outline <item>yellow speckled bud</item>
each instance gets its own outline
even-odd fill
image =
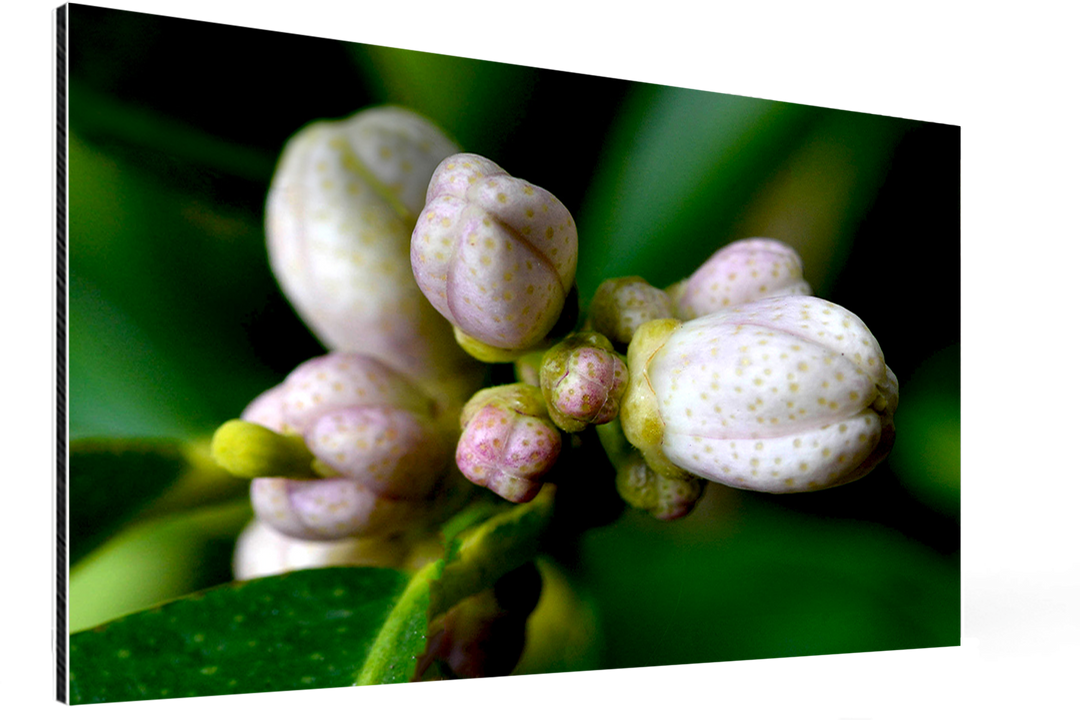
[[[670,297],[664,291],[654,287],[642,278],[633,276],[606,280],[596,291],[589,308],[589,321],[591,328],[605,335],[615,344],[621,347],[629,343],[638,327],[651,320],[675,317],[674,306]]]

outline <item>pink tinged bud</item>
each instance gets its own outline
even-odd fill
[[[577,258],[577,229],[569,212],[550,192],[507,174],[496,164],[478,155],[460,154],[445,159],[434,172],[427,193],[427,202],[412,233],[411,260],[417,284],[436,310],[472,340],[500,350],[527,350],[539,344],[557,322],[574,280]]]
[[[462,433],[458,442],[456,456],[457,465],[465,477],[475,484],[489,489],[511,502],[526,502],[536,496],[542,486],[541,478],[554,466],[561,450],[561,435],[547,415],[541,390],[534,386],[520,383],[484,389],[477,394],[466,404],[461,417]]]
[[[293,480],[281,478],[257,478],[252,481],[250,496],[256,517],[277,531],[294,538],[309,540],[338,540],[352,536],[377,537],[401,530],[420,514],[417,503],[383,496],[365,484],[362,479],[339,477],[314,480]]]
[[[571,335],[544,354],[540,375],[541,387],[550,417],[558,427],[567,432],[579,432],[589,425],[605,424],[616,418],[619,412],[621,399],[627,385],[628,371],[625,363],[613,350],[611,342],[601,334],[585,332]]]
[[[638,327],[649,320],[675,317],[675,311],[671,297],[664,291],[654,287],[638,276],[608,279],[600,285],[592,300],[589,311],[590,328],[608,337],[612,342],[621,346],[628,345]]]
[[[307,435],[307,444],[313,455],[342,476],[363,479],[365,486],[381,494],[398,498],[417,499],[427,496],[446,468],[449,458],[449,447],[435,427],[410,412],[385,406],[351,408],[325,414],[316,421]]]
[[[768,297],[794,295],[810,295],[810,285],[802,278],[802,262],[795,250],[783,243],[772,239],[754,238],[731,243],[715,253],[689,278],[671,289],[676,302],[676,317],[688,320]]]
[[[317,420],[327,413],[356,407],[375,406],[388,406],[410,412],[422,417],[432,418],[437,409],[434,401],[421,391],[403,375],[379,359],[358,353],[331,353],[305,362],[296,368],[283,382],[281,395],[283,419],[287,430],[305,434]]]
[[[361,351],[378,358],[421,382],[435,382],[467,372],[475,364],[456,345],[451,328],[433,311],[414,282],[408,262],[410,235],[424,202],[428,181],[439,161],[458,150],[441,131],[424,118],[401,108],[383,107],[366,110],[340,121],[312,123],[295,135],[285,147],[270,188],[266,211],[268,251],[273,272],[297,312],[330,350]]]
[[[639,368],[641,377],[632,380],[634,392],[655,402],[655,418],[623,417],[624,428],[646,427],[634,437],[657,437],[650,429],[660,428],[660,443],[636,442],[652,466],[666,462],[698,476],[735,487],[777,493],[813,490],[839,485],[862,477],[887,455],[894,437],[893,417],[899,392],[895,376],[886,366],[878,342],[854,314],[837,305],[814,297],[791,297],[766,299],[684,323],[653,337],[653,349],[630,347],[631,369]]]
[[[437,415],[436,403],[396,371],[375,358],[357,354],[334,353],[304,362],[277,387],[258,397],[244,413],[253,423],[262,420],[278,425],[270,429],[302,435],[324,479],[255,478],[250,492],[256,516],[280,533],[299,539],[326,540],[353,536],[375,536],[399,529],[421,515],[426,499],[446,473],[456,429]]]
[[[282,397],[285,391],[283,385],[278,385],[263,392],[250,403],[241,414],[240,418],[246,421],[256,423],[276,432],[285,432],[284,411]]]

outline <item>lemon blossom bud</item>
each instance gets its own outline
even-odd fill
[[[577,260],[577,230],[569,211],[548,191],[510,175],[493,162],[477,155],[460,154],[444,159],[432,175],[424,206],[412,235],[411,262],[417,284],[436,310],[455,326],[459,343],[477,358],[487,361],[507,361],[540,344],[557,322],[573,285]]]
[[[621,398],[626,387],[629,372],[622,359],[615,354],[611,342],[603,335],[592,331],[570,335],[545,353],[540,372],[540,384],[550,417],[557,427],[567,432],[578,432],[591,424],[605,424],[617,417]]]
[[[428,180],[440,161],[458,150],[430,121],[402,108],[378,106],[339,121],[319,121],[304,128],[287,143],[273,177],[266,206],[266,228],[269,257],[276,279],[300,316],[331,351],[360,351],[375,357],[423,384],[448,383],[447,392],[461,403],[478,387],[479,367],[454,342],[452,328],[430,307],[413,280],[408,260],[411,231],[424,204]]]
[[[733,487],[777,493],[822,489],[855,480],[867,473],[889,453],[894,437],[893,415],[899,398],[896,377],[886,365],[877,341],[858,317],[838,305],[812,296],[768,298],[683,323],[672,320],[657,320],[640,327],[629,348],[630,384],[620,417],[627,439],[641,451],[651,468],[666,476],[680,470]]]
[[[700,478],[688,475],[660,475],[651,468],[639,453],[633,453],[618,468],[616,476],[616,489],[625,502],[633,507],[650,512],[656,518],[662,520],[674,520],[685,516],[692,510],[701,496],[704,489],[704,481]]]
[[[353,535],[377,535],[391,532],[422,514],[424,502],[447,472],[453,440],[453,418],[438,415],[436,402],[379,359],[358,354],[334,353],[307,361],[292,372],[281,385],[257,397],[241,417],[252,422],[265,422],[270,430],[302,437],[322,478],[258,477],[252,481],[251,496],[256,516],[279,532],[301,539],[338,539]]]
[[[650,320],[675,317],[675,311],[671,297],[664,291],[654,287],[640,277],[632,276],[606,280],[598,288],[589,307],[589,322],[590,328],[606,336],[616,345],[627,346],[638,326]]]
[[[458,441],[456,456],[457,466],[465,477],[475,484],[484,487],[513,502],[526,502],[536,496],[543,484],[541,478],[554,466],[562,447],[560,432],[548,417],[541,389],[523,382],[480,390],[466,405],[461,415],[462,433]]]
[[[767,297],[811,294],[810,285],[802,278],[802,262],[795,250],[789,246],[776,240],[761,238],[752,238],[731,243],[715,253],[687,279],[670,289],[676,308],[676,317],[687,320]]]

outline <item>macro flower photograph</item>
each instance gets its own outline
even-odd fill
[[[66,567],[67,702],[89,704],[409,683],[947,647],[960,645],[960,128],[952,125],[80,5],[64,9],[67,37],[67,402]]]

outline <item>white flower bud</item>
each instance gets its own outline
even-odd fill
[[[430,122],[406,110],[389,106],[366,110],[340,121],[320,121],[307,126],[287,143],[274,176],[267,201],[267,241],[272,270],[299,315],[330,350],[357,351],[376,357],[429,388],[446,381],[466,386],[448,391],[461,403],[477,386],[478,368],[455,343],[452,329],[424,299],[412,275],[409,254],[411,233],[423,204],[429,179],[438,163],[458,149]]]
[[[818,298],[790,296],[766,299],[683,323],[659,320],[642,326],[629,347],[630,383],[621,418],[625,434],[659,473],[668,475],[673,467],[733,487],[778,493],[823,489],[861,478],[886,456],[894,439],[893,415],[897,407],[898,389],[895,375],[887,368],[878,343],[860,319],[842,307]]]

